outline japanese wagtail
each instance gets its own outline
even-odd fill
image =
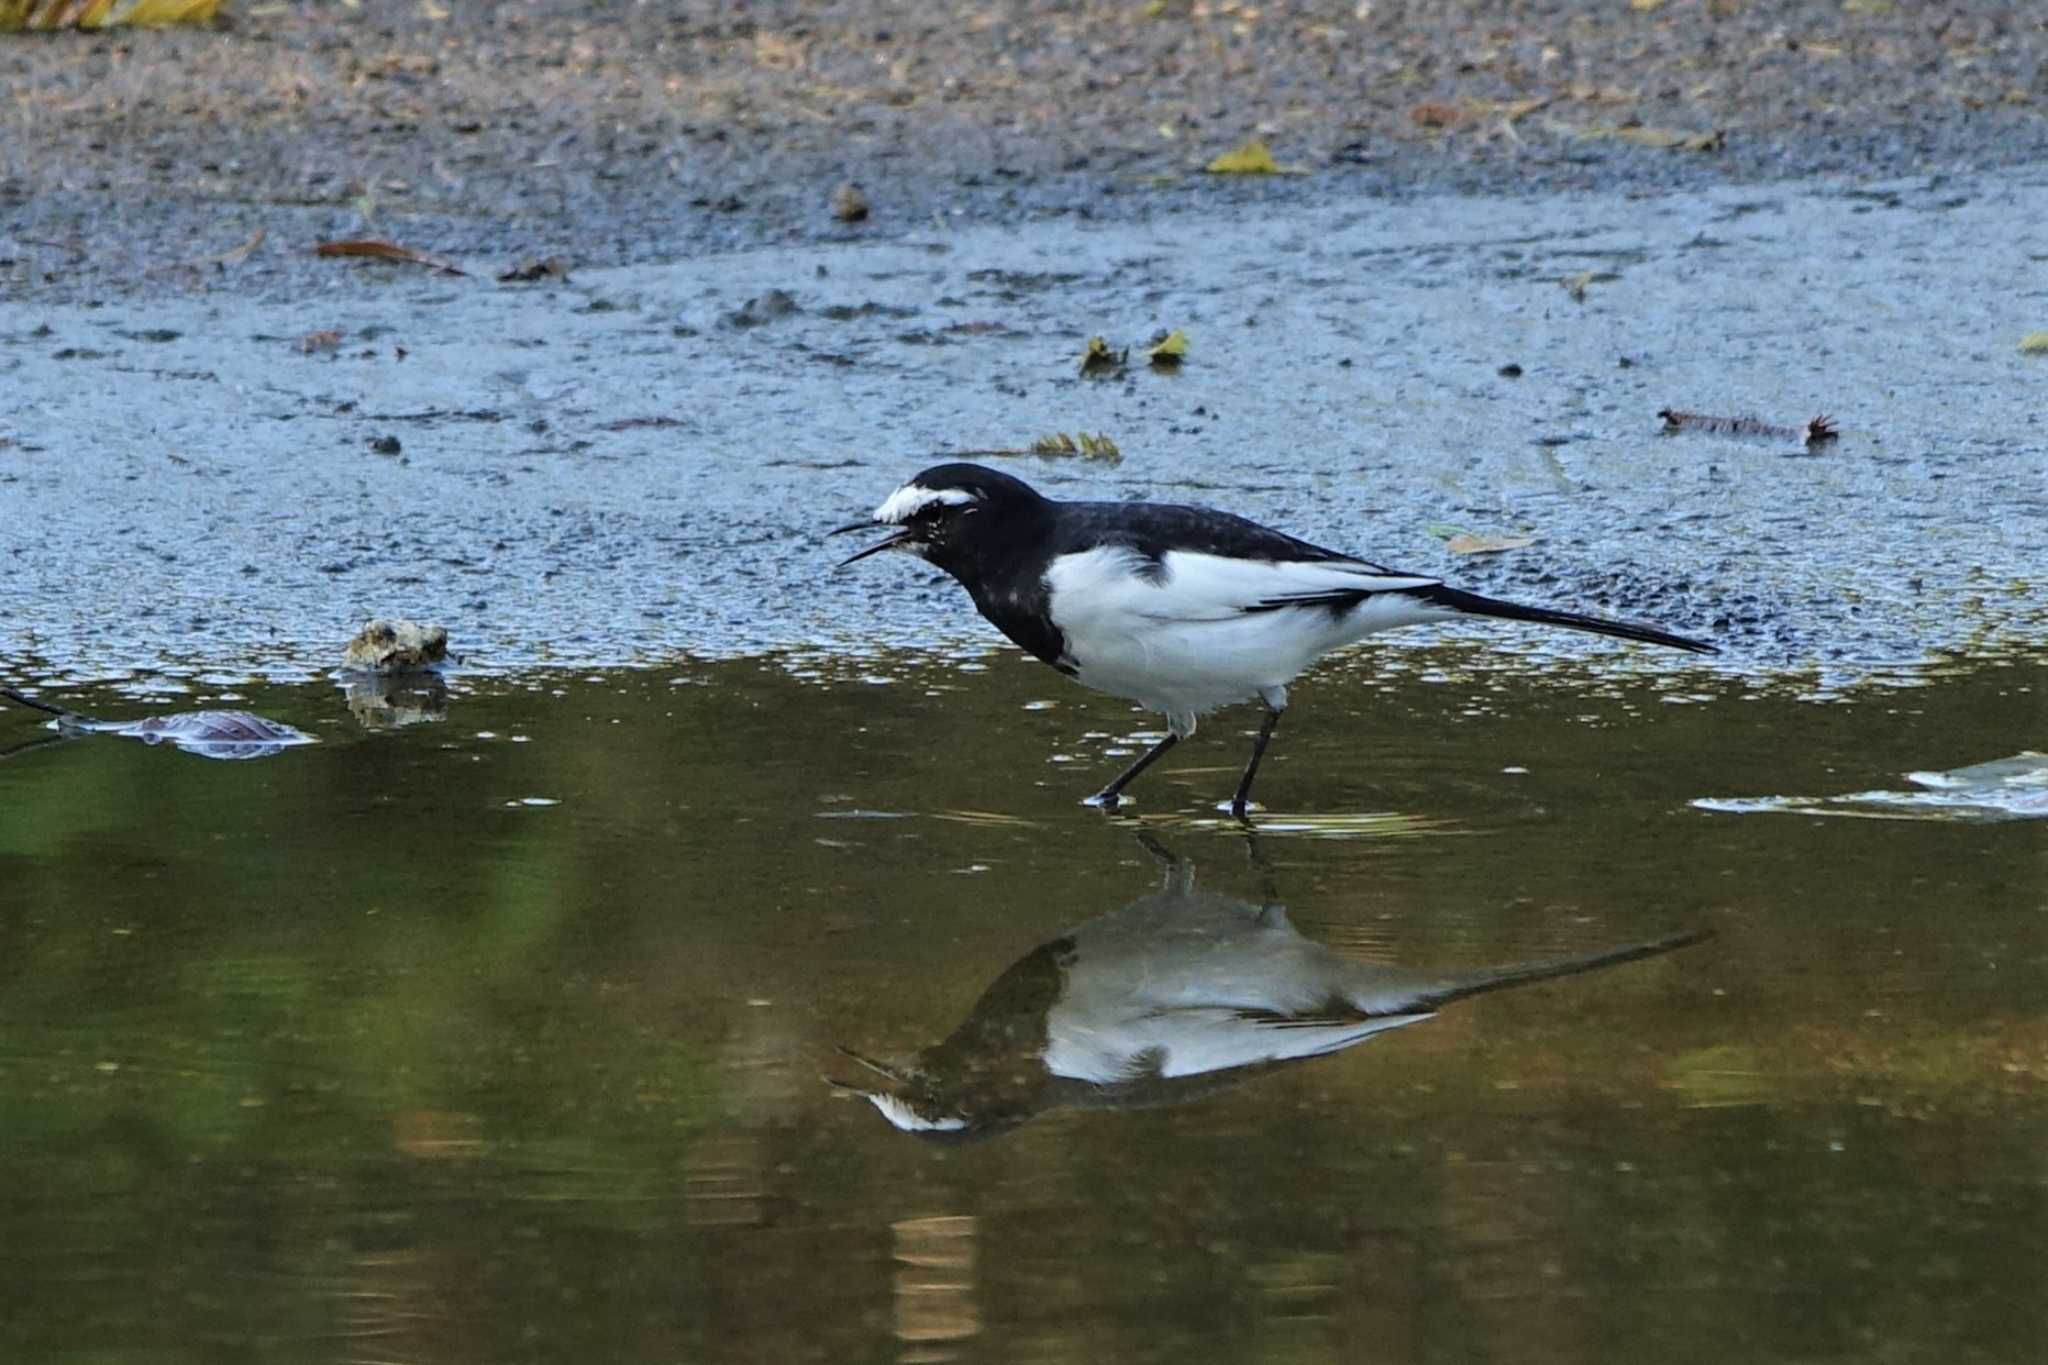
[[[1471,616],[1535,622],[1708,654],[1715,646],[1647,625],[1491,599],[1315,545],[1234,515],[1204,507],[1140,502],[1070,502],[1045,498],[1015,476],[971,463],[948,463],[925,470],[891,493],[868,519],[832,533],[888,527],[888,537],[843,561],[841,567],[886,550],[915,554],[959,580],[983,616],[1023,649],[1084,685],[1165,714],[1168,734],[1087,802],[1114,810],[1125,787],[1196,727],[1199,716],[1220,707],[1258,697],[1266,713],[1228,809],[1243,819],[1255,775],[1287,700],[1286,686],[1320,655],[1386,629]]]

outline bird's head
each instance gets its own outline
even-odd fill
[[[886,550],[909,552],[951,572],[1012,538],[1029,534],[1048,502],[1022,481],[994,469],[968,463],[950,463],[925,470],[892,492],[866,520],[836,529],[834,535],[860,530],[887,528],[892,532],[883,540],[842,560],[840,568]]]

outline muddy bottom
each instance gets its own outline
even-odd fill
[[[1277,1361],[1386,1350],[1412,1360],[2030,1359],[2048,1327],[2041,1305],[2048,1042],[2039,824],[1942,808],[1855,819],[1703,808],[1693,803],[1864,792],[2038,747],[2048,669],[2037,655],[1960,667],[1819,703],[1706,675],[1658,688],[1589,668],[1526,677],[1449,646],[1321,670],[1303,684],[1263,776],[1253,832],[1217,818],[1254,718],[1227,712],[1140,783],[1135,817],[1111,820],[1074,804],[1143,739],[1147,719],[1004,654],[965,670],[885,656],[855,666],[786,660],[489,679],[379,702],[324,686],[197,689],[174,706],[247,708],[319,739],[251,761],[219,762],[109,733],[64,739],[27,711],[0,708],[0,1187],[0,1354],[10,1359],[1150,1359]],[[1461,973],[1635,948],[1641,958],[1429,1007]],[[118,720],[148,709],[122,692],[79,690],[64,701]]]

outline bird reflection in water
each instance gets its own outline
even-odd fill
[[[1440,1007],[1468,996],[1606,968],[1684,948],[1710,937],[1704,929],[1573,955],[1471,969],[1411,969],[1353,961],[1297,932],[1282,906],[1196,891],[1193,864],[1173,859],[1159,891],[1079,925],[1019,959],[988,988],[951,1036],[903,1061],[878,1060],[841,1048],[869,1077],[832,1085],[864,1096],[898,1129],[938,1141],[966,1141],[1003,1134],[1041,1114],[1061,1108],[1138,1108],[1184,1103],[1299,1061],[1344,1050],[1380,1033],[1426,1020]]]

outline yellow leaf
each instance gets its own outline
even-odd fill
[[[1663,6],[1666,0],[1629,0],[1629,8],[1633,11],[1644,13],[1654,12]]]
[[[2019,343],[2019,350],[2025,354],[2048,354],[2048,331],[2035,331],[2024,336]]]
[[[1494,553],[1525,547],[1534,543],[1534,538],[1529,536],[1495,535],[1482,535],[1470,533],[1460,533],[1450,537],[1446,542],[1446,548],[1450,553],[1464,555]]]
[[[1254,138],[1238,147],[1215,158],[1204,168],[1207,173],[1250,175],[1279,173],[1279,169],[1268,146],[1263,139]]]
[[[1174,329],[1151,345],[1148,352],[1149,362],[1154,368],[1172,368],[1178,366],[1186,357],[1189,347],[1189,340],[1181,329]]]

